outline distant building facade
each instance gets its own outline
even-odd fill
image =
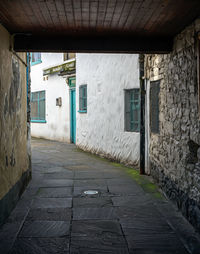
[[[72,136],[71,123],[71,109],[70,105],[71,101],[71,94],[75,89],[75,54],[70,53],[31,53],[31,133],[33,137],[43,138],[47,139],[70,142],[75,142],[75,132]]]
[[[139,75],[139,70],[138,55],[118,54],[76,54],[76,74],[77,84],[76,89],[77,97],[76,101],[77,105],[77,134],[76,145],[85,150],[130,165],[138,166],[139,162],[140,126],[140,108]]]

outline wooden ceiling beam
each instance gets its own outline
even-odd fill
[[[39,36],[27,35],[19,35],[14,36],[14,51],[25,52],[27,51],[32,52],[72,52],[111,53],[167,53],[171,51],[173,43],[173,38],[151,37],[144,37],[118,36],[111,36],[113,37],[105,36],[67,36],[43,37]]]

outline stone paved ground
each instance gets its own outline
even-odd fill
[[[156,187],[145,177],[140,177],[137,171],[77,150],[75,145],[35,139],[32,141],[33,179],[19,201],[17,206],[0,230],[0,253],[21,254],[68,254],[99,254],[103,253],[122,254],[182,254],[191,253],[200,254],[199,238],[191,226],[159,192]],[[83,194],[85,190],[97,190],[98,194],[91,196]]]

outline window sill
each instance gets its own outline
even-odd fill
[[[79,113],[87,113],[87,110],[78,110]]]
[[[31,62],[31,66],[32,66],[42,63],[42,62],[43,61],[39,60],[35,62]]]
[[[32,123],[46,123],[46,120],[31,120]]]

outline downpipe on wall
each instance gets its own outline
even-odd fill
[[[140,174],[145,174],[145,93],[146,95],[145,88],[144,69],[144,54],[140,54],[139,57],[139,70],[140,88]]]

